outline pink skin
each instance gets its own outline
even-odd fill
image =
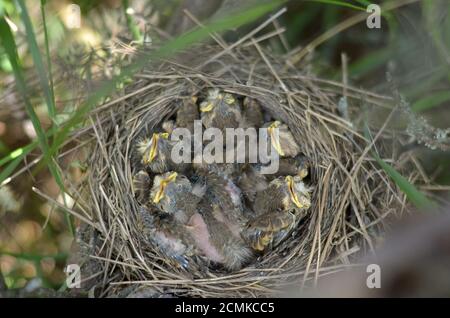
[[[207,226],[202,217],[199,213],[195,213],[190,219],[188,225],[188,229],[194,240],[197,246],[204,254],[209,260],[219,263],[223,262],[223,257],[211,243],[209,238],[209,234]]]

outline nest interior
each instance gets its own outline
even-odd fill
[[[362,254],[375,248],[385,229],[384,218],[399,213],[404,203],[403,196],[370,157],[370,142],[346,120],[341,117],[337,107],[341,89],[338,85],[324,87],[323,82],[311,75],[306,65],[299,68],[287,67],[284,59],[270,54],[256,45],[251,47],[236,47],[232,53],[217,46],[199,46],[170,60],[161,60],[151,63],[134,76],[131,84],[91,114],[92,126],[83,133],[89,141],[86,178],[76,187],[80,197],[78,208],[85,225],[80,227],[77,239],[85,276],[84,289],[94,288],[96,295],[102,296],[135,293],[139,290],[147,296],[176,295],[199,297],[262,297],[284,292],[291,286],[305,286],[330,272],[347,268]],[[215,87],[240,96],[253,98],[275,118],[288,124],[303,152],[311,162],[309,185],[313,187],[311,208],[292,234],[277,247],[269,251],[241,270],[234,272],[215,269],[199,272],[190,272],[174,266],[149,244],[139,225],[140,206],[135,197],[132,186],[132,176],[139,168],[135,146],[137,140],[152,133],[161,122],[173,115],[182,100],[211,87]],[[348,110],[351,115],[356,114],[353,104],[360,105],[355,101],[367,98],[356,89],[348,88]],[[379,153],[390,152],[390,137],[385,134],[377,134],[376,141]]]

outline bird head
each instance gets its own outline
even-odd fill
[[[154,133],[151,139],[142,141],[138,147],[139,152],[142,154],[143,158],[142,160],[144,164],[148,164],[150,163],[156,158],[158,151],[159,144],[162,139],[168,139],[169,135],[168,133]]]
[[[206,100],[201,103],[200,106],[200,112],[204,112],[203,113],[212,111],[219,103],[223,102],[227,105],[230,106],[234,105],[236,101],[233,95],[229,93],[224,93],[217,89],[212,89],[208,91],[208,94]]]
[[[279,121],[273,121],[275,122],[271,123],[267,129],[271,140],[271,143],[274,148],[280,156],[284,156],[285,154],[282,148],[281,147],[279,135],[279,128],[281,124]]]
[[[286,176],[285,180],[288,190],[290,198],[297,208],[302,209],[307,209],[311,206],[310,189],[306,187],[302,180],[301,176]]]
[[[166,189],[167,188],[169,184],[174,183],[178,175],[176,172],[169,172],[162,175],[155,176],[153,189],[151,195],[153,203],[157,204],[158,203],[164,198]]]

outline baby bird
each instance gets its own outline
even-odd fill
[[[239,234],[247,220],[244,214],[245,212],[244,206],[242,200],[242,193],[239,187],[238,188],[231,178],[224,176],[212,171],[198,173],[201,179],[202,177],[205,190],[205,195],[213,206],[221,207],[222,215],[219,212],[215,213],[215,217],[221,220],[235,236],[239,236]]]
[[[245,164],[241,167],[240,174],[237,179],[237,186],[241,189],[244,199],[249,206],[253,205],[256,197],[256,193],[264,190],[268,187],[268,183],[266,175],[260,173],[260,169],[259,165]]]
[[[176,124],[175,122],[176,127],[187,128],[192,134],[194,131],[194,121],[200,119],[198,108],[196,104],[198,97],[194,96],[189,99],[183,100],[176,113]]]
[[[298,176],[302,179],[306,178],[309,174],[310,162],[306,156],[300,154],[293,158],[288,157],[286,158],[280,158],[279,163],[278,171],[271,175],[267,175],[267,179],[271,181],[275,178],[282,176],[287,176],[289,175],[294,176]]]
[[[167,120],[163,122],[162,121],[161,127],[164,131],[164,132],[169,134],[170,137],[170,135],[176,127],[175,121],[173,120]]]
[[[176,172],[171,171],[160,175],[156,175],[150,193],[150,198],[153,204],[163,212],[172,215],[176,220],[182,224],[185,224],[192,216],[196,211],[196,207],[202,194],[200,189],[194,188],[187,177]]]
[[[198,209],[198,213],[202,218],[207,229],[202,236],[198,236],[198,240],[202,241],[207,248],[203,248],[208,258],[216,263],[220,264],[229,270],[235,271],[243,267],[246,263],[252,259],[254,255],[252,251],[241,237],[239,233],[236,233],[234,227],[227,218],[225,211],[222,207],[205,195],[199,204]]]
[[[142,170],[140,170],[133,176],[132,185],[132,190],[138,202],[142,205],[147,205],[149,202],[150,193],[151,185],[152,182],[150,177],[146,171]]]
[[[209,89],[205,100],[200,105],[200,109],[203,125],[207,128],[213,127],[218,128],[224,132],[225,132],[225,128],[236,128],[240,126],[242,122],[242,116],[240,107],[238,101],[232,94],[223,92],[216,88],[212,89]]]
[[[254,206],[255,218],[250,220],[242,234],[244,238],[254,250],[260,252],[264,251],[269,247],[273,247],[279,244],[285,238],[304,216],[306,210],[311,206],[311,200],[310,189],[305,186],[300,176],[288,176],[284,177],[279,177],[271,181],[267,189],[257,193]]]
[[[189,163],[175,163],[172,159],[171,152],[175,142],[174,142],[169,139],[169,133],[165,132],[166,133],[153,133],[152,138],[150,139],[144,139],[138,143],[137,149],[142,159],[142,164],[150,169],[154,173],[164,173],[172,170],[180,172],[186,172],[189,168]]]
[[[197,251],[194,240],[188,231],[185,230],[184,226],[176,221],[173,216],[162,213],[154,208],[149,209],[142,207],[138,210],[138,231],[145,236],[146,240],[162,254],[164,260],[168,260],[172,265],[189,270],[190,272],[194,270],[195,266],[194,262],[190,262],[190,259],[196,255]]]
[[[212,183],[217,181],[208,176],[205,182],[199,182],[193,186],[187,178],[174,172],[170,172],[163,175],[155,176],[154,184],[152,188],[150,196],[155,206],[175,220],[169,229],[175,233],[185,233],[189,236],[183,240],[187,242],[189,237],[195,249],[201,255],[211,262],[223,265],[227,269],[234,270],[239,268],[251,257],[251,251],[240,237],[240,226],[246,224],[242,220],[238,225],[232,215],[227,215],[225,211],[231,213],[237,200],[232,193],[238,189],[229,189],[230,185],[224,181],[216,186]],[[220,199],[224,200],[224,208],[217,203]],[[176,245],[170,250],[185,250]],[[206,187],[210,186],[208,190],[203,189],[203,183]],[[222,185],[225,189],[217,189]]]
[[[246,96],[243,102],[243,111],[242,111],[245,124],[246,127],[253,127],[258,128],[262,126],[264,122],[264,116],[260,105],[258,101],[254,99]]]
[[[268,140],[268,147],[274,146],[273,147],[281,157],[296,157],[300,152],[300,148],[295,140],[293,135],[286,124],[282,123],[278,121],[274,121],[266,124],[262,127],[267,128],[267,133],[266,137]],[[278,130],[278,134],[276,133]]]

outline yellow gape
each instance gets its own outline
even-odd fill
[[[203,102],[200,107],[200,112],[210,112],[213,108],[213,103],[211,102]]]
[[[233,96],[230,94],[225,94],[224,100],[226,104],[230,105],[234,104],[235,100]]]
[[[169,134],[167,133],[154,133],[151,140],[151,144],[150,149],[147,156],[144,157],[144,163],[147,164],[153,161],[157,155],[157,152],[158,142],[160,138],[168,139]]]
[[[303,168],[298,172],[298,176],[299,175],[301,179],[303,179],[307,177],[309,172],[308,173],[308,169],[304,168]]]
[[[271,143],[272,145],[280,156],[284,156],[285,154],[281,147],[279,137],[279,133],[278,136],[275,134],[277,128],[279,127],[280,123],[279,121],[275,121],[268,127],[268,131],[271,139]]]
[[[164,196],[165,189],[169,183],[174,181],[176,179],[177,175],[177,173],[175,172],[171,174],[167,178],[161,181],[158,192],[156,194],[153,200],[153,203],[159,203],[159,202]]]
[[[294,180],[293,179],[291,176],[287,176],[285,180],[286,180],[290,194],[290,197],[292,201],[298,208],[302,208],[305,206],[301,204],[296,193],[295,192]]]

